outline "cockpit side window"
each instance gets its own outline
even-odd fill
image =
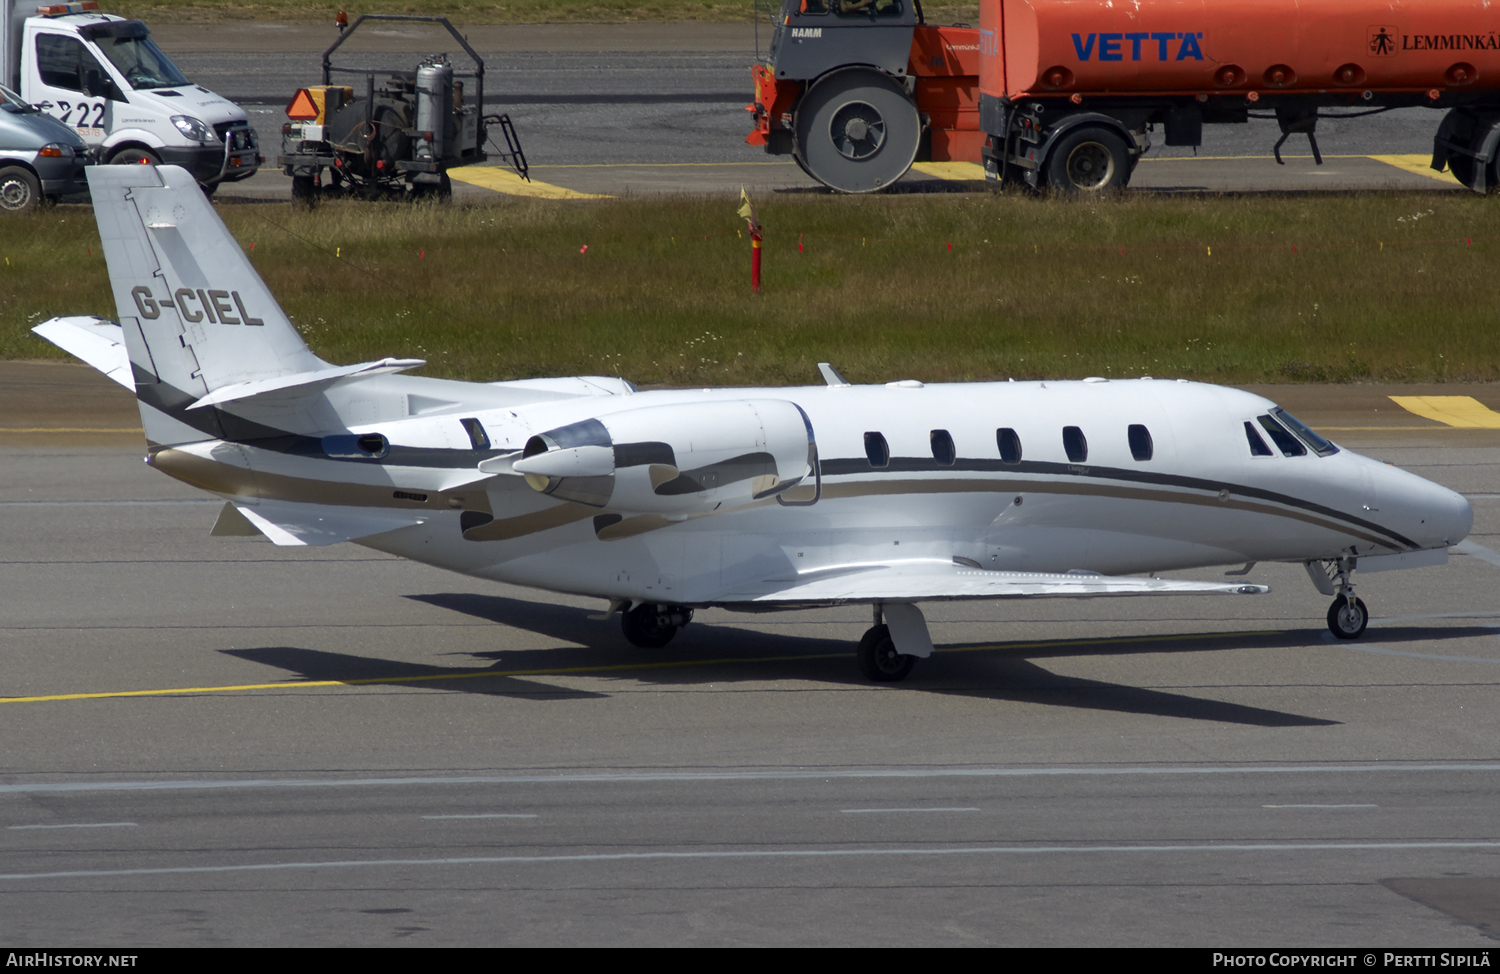
[[[1306,425],[1279,407],[1272,409],[1271,414],[1307,444],[1317,455],[1326,457],[1339,452],[1339,448]]]
[[[1258,416],[1258,421],[1268,434],[1279,450],[1286,456],[1306,456],[1307,450],[1303,443],[1290,433],[1269,415]]]
[[[1244,428],[1252,456],[1274,456],[1273,452],[1267,445],[1264,440],[1256,431],[1251,422],[1245,421]]]

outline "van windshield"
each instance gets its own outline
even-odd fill
[[[175,64],[152,41],[144,24],[132,21],[116,22],[89,26],[83,32],[94,42],[134,89],[143,90],[184,86],[191,83]]]

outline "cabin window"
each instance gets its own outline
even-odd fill
[[[465,418],[460,421],[468,435],[473,449],[478,450],[486,450],[490,448],[491,442],[483,426],[477,418]]]
[[[1278,407],[1272,410],[1271,414],[1279,420],[1281,424],[1289,428],[1320,456],[1329,456],[1340,451],[1339,448],[1288,413]]]
[[[1305,446],[1269,415],[1258,416],[1258,421],[1265,430],[1278,449],[1287,457],[1307,455],[1307,450]]]
[[[1250,422],[1246,420],[1244,427],[1250,450],[1252,456],[1273,456],[1274,454]]]
[[[890,458],[889,450],[886,440],[880,432],[866,432],[864,435],[865,449],[867,457],[871,466],[877,468],[888,467]]]
[[[1022,446],[1018,435],[1013,428],[999,428],[996,436],[997,444],[1002,462],[1008,464],[1020,464],[1022,457]]]
[[[799,7],[799,13],[806,15],[812,14],[814,15],[828,13],[828,8],[826,0],[800,0]]]
[[[1133,458],[1137,461],[1148,461],[1152,459],[1154,451],[1152,438],[1146,426],[1139,424],[1133,424],[1128,427],[1128,441]]]
[[[930,435],[931,450],[934,460],[939,464],[949,466],[955,464],[956,452],[951,435],[945,430],[931,430]]]
[[[1086,461],[1088,452],[1086,437],[1080,428],[1075,426],[1069,426],[1063,428],[1063,444],[1069,461],[1075,463],[1082,463]]]

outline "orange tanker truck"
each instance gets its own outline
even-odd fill
[[[1317,162],[1316,121],[1415,106],[1444,110],[1434,141],[1433,169],[1449,168],[1464,185],[1485,193],[1500,184],[1500,10],[1489,0],[1085,0],[980,0],[980,26],[928,26],[917,0],[784,0],[765,61],[754,66],[756,127],[747,139],[773,153],[790,153],[808,174],[834,189],[852,193],[883,189],[920,159],[981,161],[988,178],[1069,192],[1093,192],[1122,188],[1155,135],[1170,146],[1199,146],[1204,125],[1244,123],[1251,117],[1275,118],[1283,134],[1275,150],[1292,134],[1307,135]]]

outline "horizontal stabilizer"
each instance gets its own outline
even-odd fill
[[[425,360],[385,358],[381,360],[340,367],[333,367],[272,378],[253,380],[220,387],[195,401],[188,409],[198,409],[230,402],[247,400],[291,392],[295,395],[311,395],[336,385],[380,375],[402,372],[426,364]]]
[[[134,393],[135,385],[121,326],[115,322],[91,316],[55,317],[32,328],[34,333],[85,362]]]
[[[384,533],[426,522],[426,515],[368,508],[266,501],[253,505],[236,505],[239,512],[273,543],[283,546],[323,546]]]
[[[800,604],[830,604],[889,600],[907,602],[937,600],[1188,594],[1262,594],[1270,591],[1268,586],[1239,583],[1203,582],[1140,577],[988,571],[964,568],[949,562],[926,560],[861,566],[847,565],[804,573],[794,579],[770,579],[745,591],[734,592],[712,600],[717,603]]]

